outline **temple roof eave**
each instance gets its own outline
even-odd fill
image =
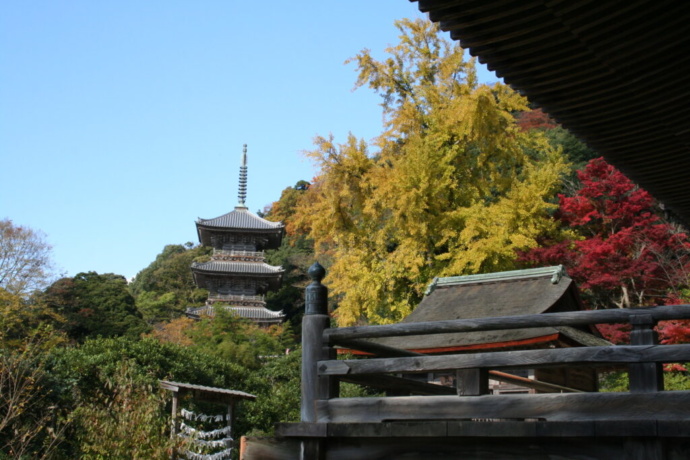
[[[273,266],[260,262],[244,262],[212,261],[200,263],[192,263],[191,270],[195,273],[211,275],[225,275],[230,274],[242,276],[279,277],[286,271],[280,266]]]
[[[229,230],[246,230],[259,231],[257,230],[282,232],[285,225],[281,222],[275,222],[269,221],[249,211],[248,208],[237,206],[233,211],[211,219],[198,218],[196,223],[197,227],[226,231]]]

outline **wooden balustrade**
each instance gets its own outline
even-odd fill
[[[665,306],[649,308],[549,313],[532,315],[340,328],[330,328],[327,307],[327,290],[320,282],[326,272],[316,264],[309,270],[312,281],[306,292],[306,312],[303,323],[302,423],[283,426],[278,432],[303,440],[301,459],[322,459],[332,437],[395,437],[396,433],[381,434],[397,423],[407,431],[413,422],[418,436],[427,436],[426,429],[434,431],[434,436],[463,436],[461,432],[474,433],[468,422],[507,422],[486,432],[495,435],[518,437],[525,433],[560,433],[564,436],[630,436],[633,432],[642,434],[641,448],[661,452],[663,443],[656,438],[686,436],[690,425],[690,391],[663,391],[662,364],[690,362],[690,345],[659,345],[654,328],[659,321],[690,318],[690,305]],[[377,338],[541,327],[582,326],[628,322],[632,326],[631,345],[560,348],[428,355],[375,343]],[[563,368],[573,366],[589,368],[629,369],[630,392],[610,393],[584,392],[535,381],[531,386],[543,394],[487,395],[487,378],[520,382],[520,378],[503,371],[518,369]],[[356,398],[338,398],[338,382],[352,382],[406,395]],[[443,386],[411,377],[435,372],[449,373],[464,384],[462,389]],[[337,359],[336,346],[366,352],[369,356]]]

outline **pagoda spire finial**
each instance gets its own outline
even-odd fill
[[[243,151],[240,169],[239,182],[238,199],[240,207],[245,207],[245,203],[247,191],[247,146],[245,143],[243,146]]]

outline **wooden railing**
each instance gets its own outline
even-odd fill
[[[212,257],[219,260],[228,259],[238,258],[247,259],[259,259],[263,261],[265,257],[264,251],[233,250],[214,249]]]
[[[690,413],[690,391],[663,391],[662,364],[690,362],[690,345],[659,345],[654,328],[659,321],[690,318],[690,304],[649,308],[585,311],[491,318],[339,328],[329,328],[330,320],[327,309],[327,289],[320,283],[326,272],[316,264],[309,271],[312,281],[306,290],[306,310],[303,322],[303,349],[301,418],[303,423],[372,423],[396,421],[471,420],[551,421],[556,422],[647,421],[652,420],[668,422],[687,421]],[[431,356],[381,345],[371,340],[387,337],[470,332],[541,327],[580,326],[628,322],[632,326],[631,345],[566,348],[455,354]],[[486,396],[487,377],[498,378],[509,369],[532,369],[569,366],[628,369],[630,392],[610,393],[570,392],[564,387],[562,393]],[[352,382],[384,389],[407,392],[410,396],[348,398],[337,397],[340,381]],[[456,381],[463,381],[462,389],[446,387],[404,377],[435,372],[455,372]],[[351,359],[337,359],[336,346],[366,352],[374,357]]]

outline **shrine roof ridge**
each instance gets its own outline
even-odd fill
[[[563,265],[544,267],[482,274],[447,277],[438,277],[434,278],[427,288],[425,295],[429,295],[435,288],[445,286],[452,286],[466,284],[472,284],[509,281],[522,280],[540,277],[551,277],[551,284],[558,284],[562,277],[568,276]]]

